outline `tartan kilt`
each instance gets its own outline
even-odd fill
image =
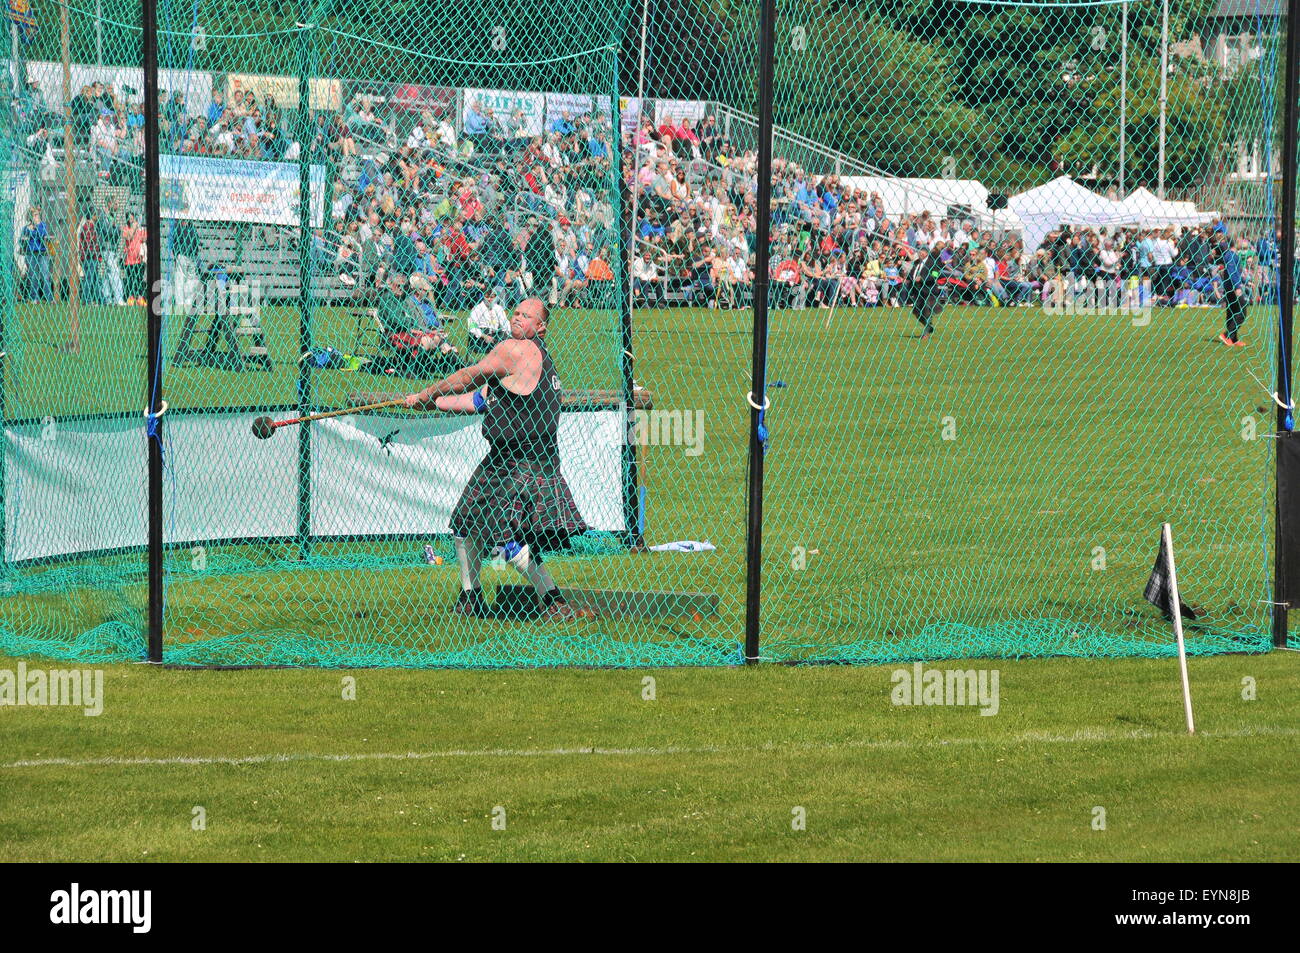
[[[580,514],[558,465],[518,459],[495,460],[490,455],[476,468],[451,516],[450,525],[453,536],[471,538],[494,547],[512,541],[529,544],[533,549],[546,550],[565,548],[571,536],[584,533],[588,528]]]

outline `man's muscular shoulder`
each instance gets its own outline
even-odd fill
[[[491,357],[513,370],[517,370],[530,361],[540,357],[540,350],[533,341],[526,339],[517,339],[511,338],[496,344],[491,353]]]

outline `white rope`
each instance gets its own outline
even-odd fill
[[[753,401],[753,392],[749,391],[746,396],[746,400],[753,409],[760,412],[766,412],[770,407],[770,398],[768,395],[764,395],[764,405],[761,407]]]
[[[1264,391],[1269,394],[1276,405],[1283,410],[1295,410],[1295,405],[1294,400],[1289,404],[1283,402],[1276,391],[1269,392],[1267,386],[1248,368],[1246,368],[1247,372]]]

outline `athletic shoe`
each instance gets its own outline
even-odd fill
[[[484,601],[481,589],[476,588],[472,590],[462,590],[451,610],[455,614],[475,618],[483,618],[489,615],[488,607]]]
[[[1243,347],[1247,346],[1246,342],[1242,341],[1243,340],[1239,340],[1235,342],[1233,346],[1238,347]]]
[[[565,602],[558,599],[542,610],[540,617],[542,621],[551,622],[565,622],[577,620],[578,614]]]
[[[1226,333],[1220,333],[1219,340],[1226,346],[1231,347],[1235,346],[1233,341],[1228,337]]]

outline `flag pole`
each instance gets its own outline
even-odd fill
[[[1177,581],[1170,523],[1162,523],[1162,534],[1164,547],[1168,560],[1170,596],[1170,604],[1176,636],[1185,713],[1188,732],[1193,735],[1195,730],[1182,622],[1181,603]]]

